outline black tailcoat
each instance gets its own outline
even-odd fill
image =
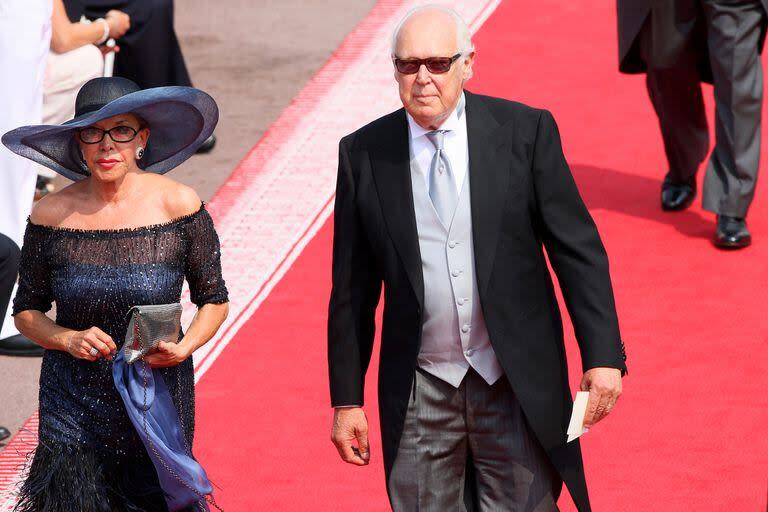
[[[466,93],[471,208],[476,277],[482,307],[492,346],[535,434],[558,469],[581,511],[590,510],[578,442],[566,444],[566,431],[572,407],[560,312],[543,250],[544,246],[559,280],[573,322],[585,370],[594,367],[625,367],[606,254],[595,226],[580,197],[561,148],[558,130],[551,114],[515,102]],[[379,375],[379,401],[385,468],[389,476],[399,443],[420,347],[424,286],[410,175],[409,138],[405,111],[401,109],[375,121],[341,140],[334,220],[333,283],[329,310],[328,345],[332,405],[362,405],[364,379],[373,348],[375,311],[384,283],[384,306]]]
[[[653,10],[662,22],[656,23],[653,32],[653,44],[661,61],[656,64],[663,69],[674,64],[674,59],[682,50],[681,46],[693,41],[698,58],[698,66],[702,81],[713,83],[713,74],[708,55],[706,28],[703,12],[700,6],[701,0],[617,0],[618,41],[619,45],[619,71],[630,74],[646,72],[648,65],[641,56],[639,41],[640,32]],[[768,25],[768,18],[764,18],[758,51],[762,52]],[[768,0],[760,0],[764,8],[768,13]]]

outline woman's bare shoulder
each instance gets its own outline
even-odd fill
[[[80,194],[81,184],[76,182],[69,185],[59,191],[48,194],[35,203],[32,209],[30,216],[31,222],[38,225],[53,226],[60,226],[64,221],[72,212],[77,203],[77,199]]]
[[[175,181],[165,176],[155,175],[152,179],[156,182],[157,188],[161,195],[162,201],[167,214],[171,218],[176,218],[185,216],[194,213],[200,209],[202,202],[198,194],[193,188]]]

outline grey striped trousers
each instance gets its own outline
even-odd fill
[[[471,368],[458,389],[419,368],[415,375],[414,390],[410,399],[400,444],[388,483],[388,491],[394,512],[466,512],[483,511],[546,512],[558,511],[556,502],[562,487],[562,481],[525,421],[522,411],[505,376],[490,386]]]

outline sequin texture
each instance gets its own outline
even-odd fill
[[[78,331],[97,326],[111,336],[119,348],[123,342],[128,321],[127,312],[135,305],[179,302],[184,278],[189,282],[192,301],[199,307],[205,304],[227,302],[228,295],[221,273],[219,242],[209,213],[202,206],[197,212],[161,225],[115,230],[82,230],[41,226],[28,222],[22,253],[18,291],[14,301],[14,314],[26,310],[49,311],[55,300],[57,324]],[[94,362],[77,359],[64,351],[48,350],[44,354],[40,378],[40,415],[39,437],[41,446],[66,446],[71,450],[88,452],[100,459],[109,459],[113,465],[151,464],[144,447],[127,415],[122,401],[113,384],[111,362],[102,358]],[[178,366],[161,370],[178,411],[190,447],[194,432],[194,382],[192,358]]]

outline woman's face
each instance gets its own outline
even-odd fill
[[[138,116],[129,113],[108,118],[86,128],[80,130],[76,136],[84,159],[91,173],[92,177],[100,181],[111,182],[121,179],[129,172],[134,172],[138,169],[136,155],[138,148],[146,149],[146,143],[149,136],[149,129],[143,126]]]

